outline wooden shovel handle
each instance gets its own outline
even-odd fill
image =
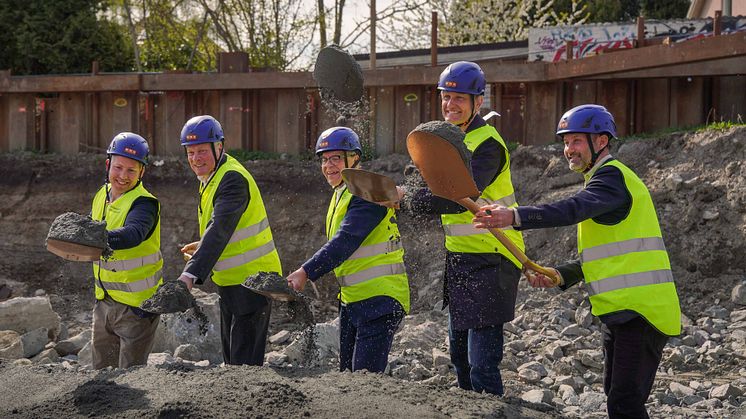
[[[517,258],[524,268],[544,275],[551,279],[555,285],[559,285],[561,281],[555,274],[554,270],[541,266],[529,259],[523,251],[519,248],[498,228],[487,228],[499,242],[505,246],[510,253]],[[480,209],[479,205],[474,202],[471,198],[466,197],[458,200],[457,202],[469,210],[472,214],[476,214]]]

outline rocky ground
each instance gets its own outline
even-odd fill
[[[506,354],[502,365],[506,384],[505,399],[458,390],[447,354],[447,316],[440,308],[443,262],[438,221],[401,214],[400,223],[412,287],[413,310],[397,334],[386,375],[336,373],[336,282],[330,277],[321,281],[319,298],[311,293],[315,326],[316,359],[311,362],[303,351],[308,334],[288,303],[274,303],[266,367],[221,367],[216,345],[216,299],[209,284],[195,294],[204,314],[187,313],[163,316],[156,350],[147,367],[122,370],[91,371],[86,369],[92,295],[89,265],[64,261],[42,248],[51,220],[65,211],[87,212],[92,196],[103,177],[102,160],[99,156],[46,156],[11,154],[0,156],[0,283],[10,298],[0,304],[0,381],[4,399],[0,412],[3,417],[55,416],[236,417],[343,416],[353,409],[362,416],[467,417],[605,417],[600,324],[590,314],[585,292],[579,287],[565,292],[532,290],[522,281],[516,319],[506,326]],[[685,317],[684,333],[668,343],[648,406],[652,417],[741,417],[746,415],[746,265],[743,258],[746,228],[746,127],[678,134],[617,144],[612,152],[636,171],[649,187],[657,206]],[[246,164],[260,185],[286,274],[296,268],[323,243],[323,218],[329,191],[313,162],[263,161]],[[167,157],[149,166],[145,184],[163,203],[162,243],[167,277],[175,278],[183,265],[177,247],[196,238],[196,186],[183,161]],[[519,148],[513,154],[513,176],[520,204],[536,204],[568,196],[581,186],[581,178],[567,170],[559,145]],[[528,255],[547,266],[572,258],[576,247],[574,227],[526,232]],[[365,167],[403,181],[407,157],[393,156],[367,163]]]

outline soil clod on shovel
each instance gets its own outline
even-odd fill
[[[196,301],[184,282],[177,280],[165,282],[161,285],[153,296],[142,303],[140,308],[148,312],[156,314],[162,314],[179,312],[183,312],[193,307],[196,307]]]
[[[285,301],[290,301],[303,300],[308,298],[303,294],[291,288],[288,284],[286,279],[274,272],[257,272],[259,273],[249,276],[242,285],[252,291],[270,298],[274,300]]]
[[[46,241],[47,250],[68,260],[77,261],[95,261],[110,256],[113,252],[108,246],[108,233],[106,229],[106,222],[95,221],[90,217],[71,212],[61,214],[55,219],[50,227]]]

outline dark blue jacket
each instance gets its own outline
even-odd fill
[[[341,264],[351,256],[360,246],[367,236],[371,233],[387,214],[387,208],[364,200],[356,196],[353,196],[338,230],[332,238],[325,244],[308,260],[302,266],[311,280],[315,281]],[[379,296],[346,305],[353,319],[358,322],[370,321],[389,313],[403,310],[396,300],[387,296]]]
[[[623,221],[628,215],[631,209],[632,201],[631,195],[627,189],[621,171],[613,166],[605,166],[598,169],[589,180],[585,187],[571,197],[554,203],[536,206],[519,206],[517,210],[521,225],[515,229],[523,230],[567,226],[577,224],[589,218],[600,224],[613,225]],[[574,260],[555,267],[561,273],[565,284],[559,288],[564,290],[583,280],[584,278],[580,261]],[[600,317],[603,322],[610,325],[623,323],[639,315],[631,311],[625,311],[605,315]]]
[[[455,253],[447,250],[444,283],[444,305],[449,305],[452,326],[458,330],[486,327],[504,323],[513,319],[520,271],[505,257],[496,253],[475,254],[471,253]],[[503,170],[507,170],[507,151],[496,139],[484,141],[472,152],[471,165],[472,175],[479,190],[484,190]],[[435,196],[427,187],[413,192],[408,208],[414,213],[439,214],[461,213],[467,209],[452,201]],[[467,133],[487,124],[480,116],[476,116],[467,129]]]
[[[129,249],[138,246],[152,234],[155,228],[158,217],[158,203],[155,199],[147,197],[139,197],[133,202],[127,215],[123,226],[108,232],[108,244],[111,249],[116,250]]]

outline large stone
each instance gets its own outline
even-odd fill
[[[606,396],[602,393],[592,391],[588,391],[583,393],[579,395],[579,403],[582,410],[589,413],[592,412],[601,411],[604,407],[606,400]]]
[[[48,296],[40,297],[18,297],[0,302],[0,330],[13,330],[22,334],[41,328],[45,328],[48,331],[50,340],[56,340],[60,330],[60,317],[52,308]]]
[[[578,351],[577,356],[579,356],[580,362],[585,366],[599,370],[603,369],[603,355],[602,351],[594,349],[586,349]]]
[[[272,344],[280,344],[284,343],[290,338],[291,334],[291,332],[287,330],[282,330],[269,337],[269,342]]]
[[[147,360],[147,366],[153,366],[173,364],[176,362],[175,358],[167,352],[161,352],[157,353],[150,353]]]
[[[198,307],[182,312],[160,315],[160,323],[156,333],[152,352],[169,352],[174,353],[179,346],[186,344],[191,344],[197,347],[204,359],[209,360],[211,364],[219,364],[223,362],[222,347],[220,336],[220,320],[219,297],[216,293],[209,294],[199,291],[193,291]]]
[[[732,323],[746,321],[746,309],[742,310],[735,310],[730,313],[730,320]]]
[[[731,301],[736,304],[741,305],[746,305],[746,283],[742,283],[737,285],[732,289],[731,296]]]
[[[552,401],[553,395],[551,391],[544,389],[533,389],[535,390],[530,390],[524,393],[520,396],[522,400],[532,403],[540,404],[541,403],[549,403]]]
[[[174,357],[180,358],[184,360],[193,361],[197,362],[203,359],[202,355],[199,349],[195,345],[191,344],[184,344],[177,347],[174,351]]]
[[[48,329],[42,327],[28,332],[21,335],[21,339],[23,350],[23,358],[30,358],[42,351],[49,341],[49,337]]]
[[[82,332],[68,339],[61,341],[56,344],[55,349],[60,356],[64,356],[78,353],[91,339],[92,335],[92,329],[87,329]]]
[[[0,333],[0,358],[11,359],[16,359],[23,358],[23,348],[21,340],[21,336],[18,332],[11,330],[2,330]]]
[[[718,399],[723,400],[727,399],[732,396],[734,397],[738,397],[742,395],[743,391],[737,387],[730,384],[724,384],[713,388],[710,392],[709,397]]]
[[[672,394],[678,398],[683,398],[687,396],[695,395],[695,390],[689,387],[676,382],[672,382],[669,384],[669,388]]]
[[[52,348],[44,350],[32,358],[32,361],[38,364],[46,364],[59,362],[60,358],[58,353]]]
[[[561,384],[558,389],[558,393],[563,401],[566,401],[572,397],[577,397],[577,393],[576,392],[572,386],[567,384]]]
[[[437,368],[440,366],[449,366],[451,363],[450,356],[437,348],[432,348],[433,368]]]

